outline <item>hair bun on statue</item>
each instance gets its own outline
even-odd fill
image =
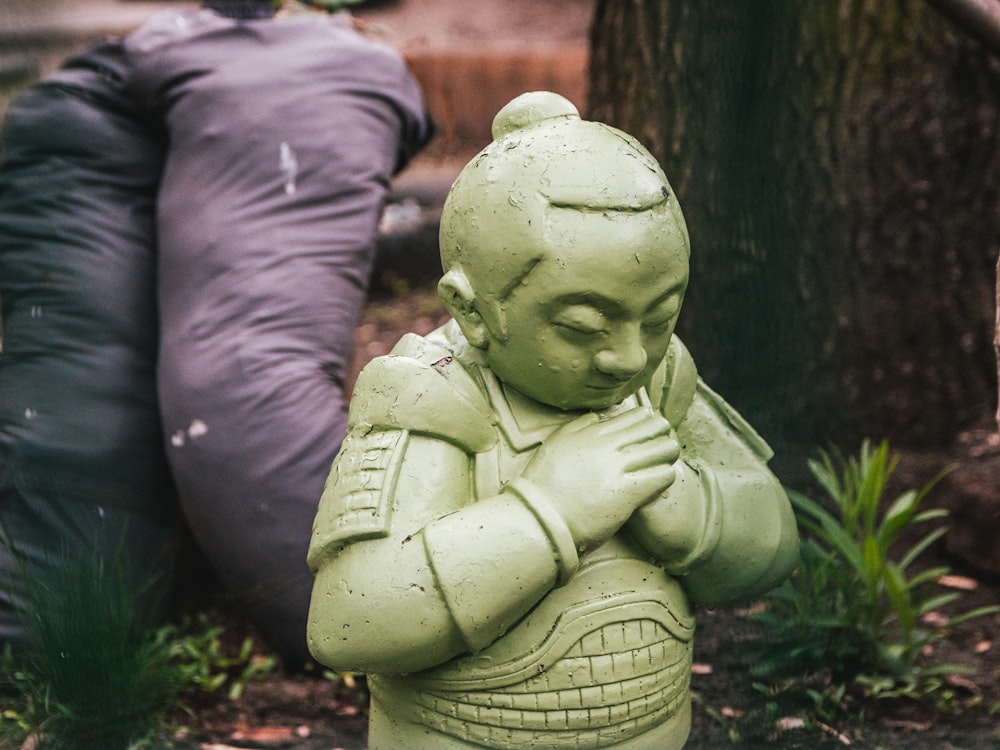
[[[563,96],[549,91],[536,91],[522,94],[511,101],[498,112],[492,123],[492,136],[495,141],[509,133],[529,127],[542,121],[556,118],[569,117],[579,119],[580,115],[575,105]]]
[[[497,112],[492,125],[493,140],[465,165],[449,192],[441,213],[439,241],[443,271],[468,275],[478,293],[507,295],[518,273],[537,261],[539,243],[570,242],[569,235],[555,232],[554,221],[573,212],[615,214],[648,212],[643,220],[659,224],[665,233],[679,233],[685,249],[689,246],[685,221],[664,174],[653,156],[635,138],[607,124],[583,119],[572,102],[555,92],[533,91],[516,97]]]

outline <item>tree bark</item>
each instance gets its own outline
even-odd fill
[[[996,270],[997,287],[996,300],[996,321],[994,339],[994,348],[998,371],[998,381],[1000,381],[1000,260],[999,258]],[[999,405],[996,414],[996,420],[999,428],[1000,426],[1000,407]]]
[[[1000,243],[1000,147],[1000,64],[980,45],[957,32],[927,5],[896,0],[777,0],[763,5],[737,0],[598,0],[592,36],[590,115],[637,135],[661,161],[681,199],[692,235],[692,281],[680,328],[707,378],[775,443],[805,446],[883,436],[912,447],[949,444],[957,432],[990,416],[997,393],[993,337],[996,253]]]

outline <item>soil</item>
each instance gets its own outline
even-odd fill
[[[744,609],[721,609],[699,612],[692,691],[694,718],[689,750],[716,748],[832,748],[847,747],[922,750],[971,750],[1000,747],[1000,615],[980,618],[957,626],[931,656],[936,661],[961,664],[973,671],[948,676],[946,688],[951,697],[945,706],[901,700],[866,701],[848,696],[842,713],[822,721],[804,701],[777,693],[773,686],[755,687],[750,672],[754,657],[750,646],[763,634]],[[366,746],[367,707],[363,676],[348,684],[318,674],[288,674],[278,670],[263,681],[249,683],[236,701],[213,695],[194,696],[191,713],[174,717],[186,729],[174,738],[179,750],[225,750],[229,748],[293,748],[297,750],[363,750]],[[430,288],[371,300],[356,334],[355,372],[372,357],[386,353],[403,332],[414,331],[426,333],[447,319]],[[941,545],[928,551],[926,562],[951,566],[961,598],[946,610],[953,613],[1000,601],[1000,583],[960,567]],[[930,479],[944,459],[926,452],[906,461],[905,481]],[[230,638],[239,639],[253,631],[231,611]]]
[[[955,676],[953,688],[956,695],[949,709],[907,702],[851,702],[846,713],[823,722],[811,716],[805,701],[766,695],[752,684],[747,646],[760,633],[741,611],[700,612],[695,652],[695,672],[692,677],[693,729],[686,750],[706,750],[719,748],[830,749],[848,746],[888,750],[975,750],[1000,747],[1000,732],[995,705],[1000,699],[996,678],[1000,665],[1000,645],[994,642],[1000,626],[998,618],[959,626],[941,648],[941,659],[970,665],[977,672]],[[237,701],[217,697],[201,698],[195,714],[176,717],[187,728],[174,736],[178,750],[226,750],[232,748],[292,748],[296,750],[365,750],[367,717],[363,677],[352,686],[315,675],[290,675],[279,672],[262,681],[250,683]],[[966,609],[979,602],[997,602],[1000,586],[984,584],[961,600]]]

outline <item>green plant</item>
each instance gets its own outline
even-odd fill
[[[156,587],[136,585],[121,547],[98,544],[65,547],[52,566],[52,577],[32,575],[32,568],[0,527],[0,541],[14,552],[26,590],[25,627],[28,641],[16,651],[8,644],[0,659],[0,694],[4,700],[0,718],[0,747],[36,734],[45,750],[112,750],[162,745],[157,735],[172,710],[184,706],[184,697],[192,691],[213,692],[228,684],[228,698],[236,699],[250,681],[267,676],[278,665],[275,657],[258,653],[249,635],[234,645],[226,639],[223,627],[204,614],[177,624],[159,625],[146,592]]]
[[[953,665],[931,662],[925,654],[928,647],[961,622],[996,611],[999,607],[981,607],[929,626],[923,616],[946,606],[959,596],[955,593],[938,594],[935,581],[950,570],[946,567],[931,567],[913,571],[920,556],[947,531],[945,526],[921,533],[916,528],[947,513],[939,509],[920,510],[920,504],[944,473],[917,489],[909,489],[884,508],[883,495],[899,459],[890,457],[888,444],[884,441],[875,449],[865,440],[857,457],[848,458],[838,452],[821,452],[819,460],[809,461],[810,470],[827,496],[830,509],[796,491],[789,494],[806,537],[802,542],[800,563],[794,576],[767,597],[766,609],[753,617],[766,625],[765,653],[755,670],[760,677],[795,673],[806,675],[829,669],[833,684],[854,684],[870,695],[924,698],[942,686],[941,676],[960,669]],[[896,544],[908,541],[909,546],[896,555]]]
[[[22,565],[28,600],[26,628],[30,640],[16,655],[7,651],[4,658],[5,691],[19,698],[4,714],[4,730],[34,733],[44,738],[45,750],[96,748],[105,749],[132,747],[148,735],[181,688],[171,661],[169,645],[152,632],[146,608],[136,601],[136,590],[120,555],[98,545],[72,554],[65,548],[52,580],[30,576],[28,565]]]
[[[706,703],[702,695],[696,691],[692,691],[690,696],[693,706],[701,710],[713,721],[726,730],[727,737],[730,743],[736,745],[742,738],[739,729],[737,719],[738,717],[728,712],[716,708]]]
[[[185,689],[196,689],[202,692],[213,693],[228,685],[226,695],[229,700],[237,700],[251,681],[265,678],[277,668],[278,660],[270,654],[258,653],[253,637],[246,635],[236,644],[227,644],[223,625],[213,621],[211,615],[203,612],[193,619],[188,618],[179,625],[164,625],[158,635],[170,642],[171,660],[177,670]]]
[[[0,716],[0,746],[33,733],[45,738],[44,750],[66,748],[133,749],[162,746],[161,731],[173,709],[191,710],[188,705],[197,694],[216,693],[224,688],[227,700],[237,700],[249,682],[268,677],[277,666],[277,658],[260,652],[250,635],[231,643],[223,626],[206,612],[177,624],[166,624],[146,631],[138,645],[133,645],[132,669],[118,668],[96,656],[85,663],[94,671],[86,685],[79,686],[79,675],[63,673],[53,678],[51,670],[36,657],[16,659],[8,645],[0,660],[0,694],[6,698]],[[80,694],[102,682],[112,686],[97,690],[92,698],[84,701]],[[142,691],[123,700],[121,695],[131,689]],[[144,677],[136,679],[137,669]]]

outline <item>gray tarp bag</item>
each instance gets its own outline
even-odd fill
[[[0,544],[0,641],[22,646],[35,601],[58,617],[74,608],[75,587],[85,580],[93,591],[98,570],[106,569],[108,602],[87,602],[95,611],[118,596],[163,598],[168,584],[174,496],[161,438],[155,391],[156,315],[154,296],[154,198],[162,160],[163,143],[158,128],[146,121],[122,88],[129,69],[120,44],[106,43],[68,61],[59,72],[22,93],[9,107],[0,144],[0,296],[4,331],[0,364],[0,532],[13,546]]]
[[[373,261],[376,226],[393,175],[431,135],[418,86],[396,52],[365,38],[339,17],[313,14],[281,20],[232,20],[205,9],[160,13],[126,41],[134,66],[131,94],[165,124],[169,145],[158,200],[159,392],[168,453],[183,511],[197,540],[226,585],[245,603],[263,635],[295,667],[306,660],[305,623],[312,581],[305,560],[315,509],[346,424],[343,387],[353,332],[365,295]]]

